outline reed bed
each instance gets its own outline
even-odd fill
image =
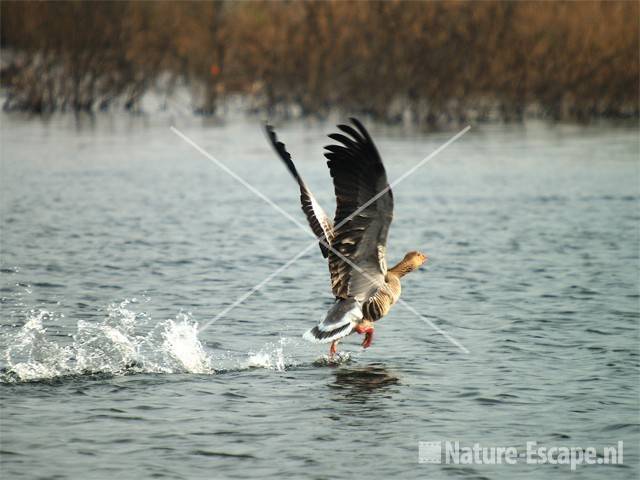
[[[323,116],[334,110],[369,115],[383,121],[433,125],[495,119],[517,121],[530,116],[582,121],[603,117],[639,117],[639,3],[634,1],[524,2],[492,1],[376,1],[360,2],[331,0],[298,2],[271,1],[221,2],[29,2],[1,2],[2,85],[5,92],[4,109],[43,113],[57,111],[94,111],[120,108],[139,110],[141,97],[151,90],[169,95],[179,86],[187,87],[195,113],[219,114],[229,98],[241,96],[249,109],[284,114]]]

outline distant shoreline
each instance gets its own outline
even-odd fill
[[[235,93],[217,99],[216,109],[204,109],[198,105],[198,96],[192,92],[199,87],[183,85],[178,93],[173,85],[171,93],[158,86],[141,93],[133,102],[124,94],[96,100],[86,104],[74,104],[70,102],[52,105],[44,104],[40,101],[24,98],[25,92],[16,91],[4,81],[0,92],[0,103],[4,112],[18,112],[45,116],[58,113],[83,113],[94,115],[109,112],[113,113],[124,112],[132,114],[151,114],[172,109],[196,117],[224,118],[230,111],[252,115],[260,115],[285,120],[306,118],[319,120],[346,115],[363,115],[383,124],[433,128],[438,129],[470,123],[520,123],[532,120],[586,124],[603,121],[612,122],[631,122],[640,120],[640,105],[628,105],[616,110],[588,110],[576,115],[577,105],[570,99],[564,99],[553,112],[536,101],[523,105],[509,105],[489,96],[468,99],[465,103],[456,101],[440,102],[436,107],[423,100],[413,103],[406,97],[398,96],[391,101],[383,113],[363,107],[353,106],[327,105],[317,112],[305,111],[303,106],[295,102],[282,102],[274,104],[260,91],[249,93]],[[428,111],[428,115],[421,115],[420,111]],[[3,68],[0,74],[5,77]]]
[[[439,128],[471,122],[521,122],[530,118],[586,123],[599,119],[640,119],[640,35],[637,25],[640,9],[638,2],[613,1],[553,2],[510,2],[489,0],[481,2],[455,1],[417,2],[359,2],[337,1],[276,2],[253,1],[239,2],[1,2],[0,80],[6,94],[2,109],[42,114],[61,111],[96,112],[122,109],[136,113],[145,110],[143,103],[150,91],[169,99],[178,94],[185,109],[201,116],[223,117],[229,105],[284,118],[327,118],[337,111],[372,118],[379,122]]]
[[[266,122],[275,123],[281,126],[291,124],[300,126],[322,124],[333,125],[344,122],[351,116],[357,116],[369,124],[376,124],[380,128],[408,135],[430,132],[453,132],[469,124],[476,129],[515,128],[531,129],[544,128],[595,128],[636,129],[640,128],[640,117],[619,118],[595,117],[582,122],[571,118],[558,120],[542,116],[530,115],[517,120],[505,120],[498,117],[456,123],[452,122],[435,125],[403,121],[390,122],[370,116],[335,108],[323,116],[303,115],[295,108],[286,114],[280,109],[276,112],[253,110],[246,107],[247,99],[237,98],[229,102],[212,115],[198,114],[169,100],[167,108],[158,107],[157,96],[149,92],[141,102],[140,108],[134,111],[129,111],[122,108],[115,108],[105,111],[60,111],[35,113],[22,110],[0,110],[0,114],[7,122],[16,121],[37,122],[75,126],[75,128],[92,128],[105,124],[117,129],[140,124],[150,126],[160,124],[208,125],[213,127],[231,123],[255,123],[257,128]],[[4,100],[4,94],[0,92],[0,105]]]

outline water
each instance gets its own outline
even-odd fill
[[[3,478],[391,478],[567,478],[568,465],[435,465],[418,463],[418,441],[457,440],[466,445],[525,447],[527,440],[550,446],[610,447],[625,441],[623,466],[577,466],[580,478],[637,478],[639,457],[638,279],[638,138],[636,128],[533,125],[526,127],[478,126],[395,188],[396,211],[389,242],[389,263],[415,248],[431,255],[427,267],[405,278],[402,298],[469,350],[465,353],[400,304],[378,325],[372,348],[361,352],[355,335],[340,346],[344,353],[337,365],[326,364],[326,347],[307,344],[300,337],[331,305],[327,270],[316,246],[233,310],[202,330],[222,311],[310,243],[304,232],[168,130],[174,125],[300,221],[296,186],[268,147],[257,121],[237,119],[211,125],[185,117],[103,117],[77,124],[68,116],[45,122],[4,115],[2,119],[2,308],[0,332]],[[329,176],[320,153],[331,125],[308,123],[278,128],[311,188],[328,211],[333,209]],[[375,126],[372,131],[393,180],[436,148],[453,132],[426,135]]]

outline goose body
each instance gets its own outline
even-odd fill
[[[387,270],[386,245],[389,227],[393,216],[393,197],[382,161],[372,140],[365,128],[357,119],[352,118],[353,125],[337,125],[346,135],[337,132],[328,136],[340,144],[327,145],[325,155],[333,181],[337,204],[334,222],[327,216],[298,172],[283,143],[279,141],[272,127],[266,125],[266,132],[274,148],[298,184],[302,209],[314,234],[318,239],[321,252],[328,261],[332,291],[336,300],[322,321],[304,334],[303,338],[316,343],[331,343],[330,354],[335,354],[338,340],[354,332],[366,335],[362,347],[369,347],[373,339],[374,322],[385,316],[401,295],[401,278],[424,263],[426,255],[416,251],[408,252],[400,263]]]

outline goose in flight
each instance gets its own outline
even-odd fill
[[[302,209],[314,234],[318,239],[322,255],[328,259],[332,290],[335,302],[322,321],[303,335],[304,339],[317,343],[330,343],[330,357],[336,353],[338,341],[354,332],[365,335],[362,346],[367,349],[372,343],[375,322],[385,316],[401,294],[401,277],[423,265],[427,258],[423,253],[411,251],[395,266],[388,269],[385,257],[387,237],[393,214],[393,197],[382,161],[372,140],[365,128],[357,119],[351,118],[354,127],[347,125],[337,125],[343,133],[329,134],[330,138],[340,144],[327,145],[325,155],[334,186],[337,205],[333,223],[315,198],[298,172],[284,144],[280,142],[271,126],[265,125],[266,132],[273,147],[299,185]]]

